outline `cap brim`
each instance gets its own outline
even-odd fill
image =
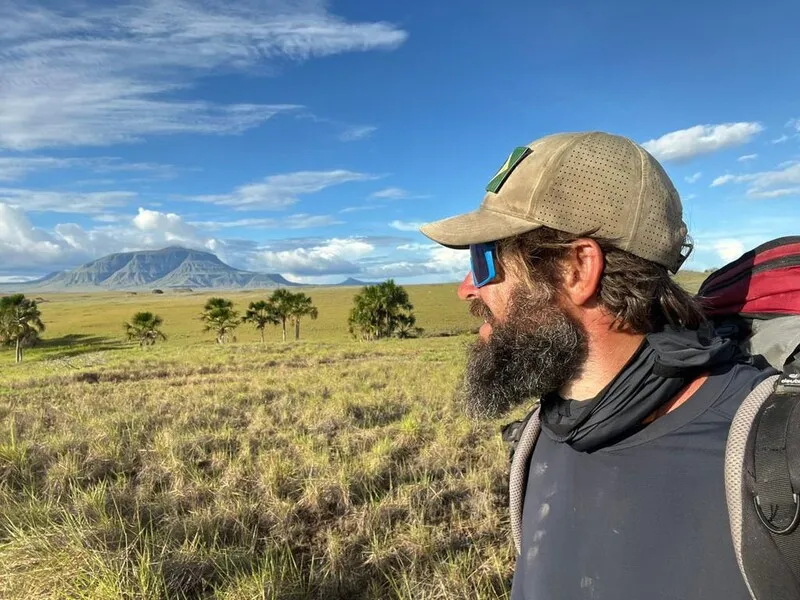
[[[426,224],[420,228],[420,232],[432,240],[444,246],[456,249],[465,249],[474,244],[495,241],[530,231],[538,228],[543,225],[532,221],[511,216],[484,208],[480,208],[474,211]]]

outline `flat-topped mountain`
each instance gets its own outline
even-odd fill
[[[38,290],[119,290],[187,288],[214,289],[243,289],[288,287],[301,285],[287,280],[282,275],[246,271],[234,268],[224,263],[213,253],[180,247],[168,247],[160,250],[115,253],[90,262],[71,270],[51,273],[40,279],[27,282],[3,285],[1,289]]]

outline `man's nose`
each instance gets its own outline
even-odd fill
[[[468,272],[464,279],[458,288],[458,295],[460,299],[465,300],[471,300],[477,297],[477,288],[474,286],[471,272]]]

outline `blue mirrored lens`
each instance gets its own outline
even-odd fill
[[[481,244],[470,245],[470,250],[471,268],[473,281],[473,285],[477,288],[481,287],[489,283],[494,279],[496,274],[494,260],[495,243],[486,243]]]

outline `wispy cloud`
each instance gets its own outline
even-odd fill
[[[343,208],[338,211],[341,214],[352,213],[356,212],[374,210],[386,207],[384,204],[367,204],[369,205],[353,206]]]
[[[425,223],[419,222],[405,222],[398,220],[394,220],[389,223],[389,226],[399,231],[416,232]]]
[[[109,191],[84,193],[78,192],[51,191],[14,188],[0,188],[0,202],[25,211],[49,211],[63,213],[90,214],[103,212],[111,208],[122,207],[137,198],[137,194],[129,191]]]
[[[402,199],[406,198],[410,195],[408,191],[401,188],[395,187],[390,187],[377,191],[370,195],[370,198],[381,199]]]
[[[74,165],[74,160],[48,157],[12,157],[2,156],[0,159],[0,181],[11,181],[21,179],[31,172],[48,169],[53,169],[68,168]]]
[[[419,194],[415,194],[405,189],[397,187],[389,187],[384,189],[377,191],[370,195],[371,199],[393,200],[412,199],[421,199],[428,198],[431,196]]]
[[[230,221],[193,221],[189,223],[204,230],[215,230],[235,228],[264,229],[303,229],[321,227],[343,224],[344,222],[328,215],[293,214],[281,219],[266,218],[241,219]]]
[[[272,210],[281,210],[295,204],[300,196],[319,192],[329,187],[346,183],[377,179],[379,176],[345,170],[333,170],[331,171],[307,171],[268,176],[261,182],[240,186],[228,194],[205,195],[188,198],[192,200],[233,207],[237,210],[251,210],[255,209]]]
[[[339,135],[339,139],[346,142],[357,141],[365,139],[371,136],[378,128],[374,126],[351,126],[346,129]]]
[[[12,181],[22,179],[29,174],[34,172],[57,169],[73,169],[90,171],[96,173],[122,172],[147,174],[151,178],[167,179],[177,176],[179,170],[172,165],[167,164],[132,162],[128,162],[118,157],[72,158],[63,158],[40,156],[0,156],[0,181]]]
[[[785,142],[789,140],[789,136],[785,134],[783,134],[777,138],[772,139],[771,142],[774,144],[780,144]]]
[[[737,161],[742,162],[746,162],[754,160],[758,158],[758,154],[748,154],[746,155],[740,156],[737,160]]]
[[[697,172],[692,175],[685,177],[685,181],[689,183],[696,183],[702,176],[702,172]]]
[[[699,125],[686,129],[674,131],[643,143],[643,147],[659,160],[668,161],[685,161],[697,156],[714,152],[723,149],[742,145],[750,141],[765,128],[757,122],[739,122],[713,125]]]
[[[293,103],[220,105],[209,101],[177,99],[176,93],[191,87],[200,77],[218,72],[245,71],[255,74],[264,73],[279,61],[301,61],[340,53],[395,48],[404,42],[408,33],[391,24],[380,22],[351,22],[331,14],[321,0],[290,3],[274,0],[235,2],[162,0],[131,4],[113,3],[79,11],[12,0],[0,4],[0,56],[3,64],[0,74],[0,147],[22,150],[51,146],[100,145],[139,140],[146,136],[182,133],[232,134],[254,127],[279,114],[301,109]]]
[[[737,175],[727,174],[716,178],[711,182],[711,187],[717,187],[732,183],[748,183],[747,195],[754,198],[774,198],[778,197],[800,195],[800,162],[794,161],[787,164],[782,168],[770,171]]]

